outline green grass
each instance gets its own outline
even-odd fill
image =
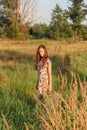
[[[34,128],[37,129],[38,119],[36,123],[36,121],[37,117],[35,116],[37,115],[36,110],[36,102],[32,96],[32,93],[35,93],[35,86],[34,88],[36,81],[36,72],[33,67],[28,63],[17,63],[19,62],[14,63],[10,62],[5,62],[7,63],[2,62],[0,65],[0,113],[3,113],[5,116],[8,122],[11,126],[11,129],[14,130],[24,130],[24,122],[26,122],[28,124],[29,128],[32,128],[34,124],[35,125]],[[4,129],[5,125],[2,120],[2,117],[0,116],[1,123],[0,124],[1,129],[5,130]]]
[[[67,45],[61,45],[57,43],[51,42],[43,40],[39,41],[33,41],[33,44],[30,41],[30,44],[28,40],[26,44],[19,42],[21,43],[14,41],[7,42],[7,41],[2,42],[2,45],[0,42],[0,129],[3,130],[7,128],[3,115],[4,114],[6,120],[10,130],[25,130],[24,122],[25,122],[30,130],[41,130],[40,120],[38,118],[38,103],[34,97],[32,93],[37,94],[35,87],[36,82],[37,78],[37,72],[35,69],[35,58],[36,50],[39,44],[44,44],[44,42],[47,46],[52,63],[52,72],[53,86],[55,91],[59,91],[61,89],[63,90],[61,91],[64,96],[69,92],[67,88],[66,91],[59,87],[63,84],[63,79],[64,75],[68,80],[69,84],[71,80],[71,76],[70,71],[73,71],[80,75],[82,81],[84,78],[84,76],[87,80],[87,58],[86,45],[84,45],[80,48],[78,48],[78,45],[71,45],[65,44]],[[58,46],[54,52],[54,49],[56,45]],[[62,78],[60,75],[60,69],[62,73]],[[75,48],[75,53],[74,50],[74,46]],[[70,58],[70,61],[67,59]],[[72,46],[72,50],[71,52],[71,48]],[[59,83],[60,80],[60,85]]]
[[[78,53],[73,55],[72,58],[72,69],[77,73],[78,73],[81,79],[84,80],[85,77],[87,81],[87,68],[86,70],[87,66],[87,52],[83,51],[85,52],[81,52],[79,51]]]

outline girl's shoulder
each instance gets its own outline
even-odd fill
[[[48,57],[47,62],[47,64],[51,64],[51,61]]]

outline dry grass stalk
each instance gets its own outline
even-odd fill
[[[42,107],[39,108],[40,113],[40,117],[42,124],[43,128],[47,130],[78,130],[87,130],[87,86],[80,82],[79,84],[77,81],[77,79],[75,74],[73,74],[73,81],[71,85],[69,86],[70,92],[69,96],[68,94],[67,97],[68,98],[62,96],[62,94],[57,92],[52,95],[51,95],[42,103],[41,104]],[[80,88],[79,86],[80,83]],[[79,99],[80,98],[82,99]]]
[[[10,126],[4,114],[2,113],[1,113],[3,121],[4,121],[5,125],[7,130],[10,130]]]
[[[24,122],[25,129],[28,130],[29,130],[28,126],[26,122]]]

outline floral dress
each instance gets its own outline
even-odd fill
[[[47,59],[47,60],[43,67],[42,66],[42,65],[43,64],[41,60],[40,63],[38,65],[38,92],[44,96],[46,96],[48,92],[49,88],[49,84],[48,71],[48,65],[52,63],[51,62],[50,59]]]

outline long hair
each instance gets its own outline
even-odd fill
[[[37,70],[37,66],[41,59],[43,62],[42,67],[43,67],[48,58],[49,58],[46,46],[44,45],[40,45],[37,50],[36,57],[36,68]],[[39,50],[41,47],[44,51],[45,52],[43,57],[40,56],[39,51]]]

